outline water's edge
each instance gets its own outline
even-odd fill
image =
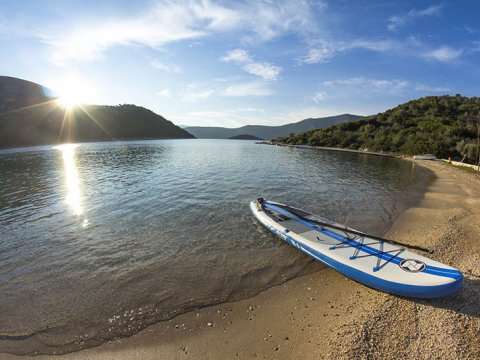
[[[60,345],[53,340],[61,332],[62,324],[57,327],[53,326],[33,333],[0,334],[0,340],[5,352],[24,355],[51,354],[59,354],[77,351],[85,348],[97,346],[112,339],[130,336],[157,322],[169,320],[181,314],[189,312],[199,308],[228,302],[232,302],[253,297],[271,287],[279,285],[293,278],[324,269],[324,266],[311,259],[301,262],[296,261],[300,255],[292,249],[288,252],[294,255],[289,267],[280,275],[276,272],[276,268],[267,267],[259,268],[256,272],[244,274],[238,281],[255,282],[258,277],[268,278],[267,282],[257,282],[257,287],[250,287],[242,293],[223,293],[217,298],[200,297],[193,302],[178,304],[176,311],[168,313],[159,313],[154,304],[146,304],[133,314],[124,314],[117,322],[128,321],[123,319],[125,317],[129,319],[129,323],[124,334],[110,331],[106,328],[93,337],[88,337]],[[433,172],[426,168],[428,174],[416,185],[415,192],[416,196],[411,196],[407,199],[403,199],[378,234],[383,236],[403,212],[419,203],[424,196],[428,187],[435,179]],[[273,236],[258,225],[254,225],[265,235],[273,238]],[[242,221],[254,222],[253,217]],[[244,207],[248,209],[248,203],[245,203]],[[411,162],[413,167],[418,164]]]

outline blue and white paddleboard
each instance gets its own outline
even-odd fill
[[[452,295],[460,290],[463,280],[463,275],[459,270],[409,251],[404,247],[384,241],[380,238],[362,233],[358,231],[333,222],[327,221],[302,210],[275,202],[259,199],[250,203],[250,209],[257,220],[275,235],[312,257],[348,277],[367,286],[386,292],[402,296],[420,298],[434,298]]]

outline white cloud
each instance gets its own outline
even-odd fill
[[[206,22],[206,28],[211,30],[224,31],[235,28],[241,24],[242,20],[242,14],[235,9],[228,8],[214,3],[208,0],[201,1],[187,1],[188,7],[192,12],[195,18],[203,22]],[[174,19],[177,21],[182,19]]]
[[[340,41],[334,42],[329,40],[317,41],[317,45],[313,45],[306,56],[296,60],[301,64],[315,64],[329,61],[339,54],[357,49],[369,50],[374,52],[400,55],[405,54],[416,57],[427,59],[431,59],[443,62],[451,62],[459,58],[465,52],[464,49],[455,49],[448,46],[444,45],[432,50],[428,44],[424,44],[414,37],[408,37],[405,42],[400,42],[392,40],[371,40],[359,39],[348,42]]]
[[[413,89],[418,92],[425,93],[442,93],[446,94],[448,93],[452,93],[452,89],[448,87],[442,86],[432,86],[424,84],[418,83],[417,83],[413,85]]]
[[[243,38],[244,42],[249,43],[255,43],[270,40],[278,37],[285,33],[304,34],[317,31],[317,24],[314,18],[314,13],[312,3],[308,1],[289,0],[279,1],[259,1],[253,0],[245,3],[245,6],[249,8],[245,13],[246,19],[245,24],[250,31]],[[317,1],[313,3],[316,10],[322,11],[324,7],[325,1]]]
[[[399,79],[381,79],[362,77],[352,77],[352,78],[329,80],[325,81],[319,86],[320,90],[315,93],[311,98],[316,103],[325,100],[330,100],[334,98],[383,98],[403,96],[414,94],[426,94],[451,93],[452,91],[449,87],[443,86],[434,86],[417,82]]]
[[[206,31],[195,26],[198,20],[192,10],[180,4],[170,2],[157,5],[146,13],[136,17],[133,16],[125,19],[102,20],[100,24],[87,24],[69,31],[41,32],[39,36],[41,40],[54,48],[50,59],[59,65],[72,60],[92,61],[100,59],[109,48],[116,46],[136,46],[141,45],[156,48],[168,43],[181,40],[198,38],[207,35]]]
[[[232,97],[238,97],[257,96],[255,97],[269,96],[273,94],[266,84],[262,82],[249,82],[251,83],[246,83],[234,85],[227,87],[222,93],[222,95]]]
[[[425,53],[422,55],[426,58],[434,59],[443,62],[450,62],[455,60],[462,54],[463,50],[459,49],[454,49],[448,46],[444,45],[434,50]]]
[[[171,95],[171,91],[168,89],[164,89],[162,90],[157,92],[156,94],[161,97],[170,97]]]
[[[422,10],[418,10],[414,9],[410,10],[407,14],[403,15],[392,16],[388,20],[387,28],[392,31],[404,26],[419,18],[430,16],[439,16],[441,13],[443,7],[443,3],[438,5],[433,5]]]
[[[379,94],[397,94],[407,88],[409,85],[408,81],[393,79],[377,79],[361,77],[354,77],[352,78],[324,81],[323,85],[329,88],[335,89],[346,88],[351,91],[354,90],[359,91],[366,96],[370,96],[374,92],[376,97]]]
[[[189,90],[188,91],[184,93],[181,95],[181,99],[186,102],[196,102],[209,98],[214,92],[214,90],[203,90],[199,91]]]
[[[229,52],[220,59],[223,61],[228,62],[232,62],[242,66],[243,70],[249,73],[260,77],[267,81],[274,81],[278,79],[278,76],[282,70],[281,67],[265,62],[259,62],[255,61],[253,57],[245,50],[241,49],[236,49]]]
[[[357,39],[349,42],[341,41],[319,40],[315,41],[318,43],[312,45],[306,56],[297,60],[299,63],[312,64],[327,62],[339,54],[345,52],[355,49],[363,49],[376,52],[386,52],[397,48],[401,45],[393,41],[389,40],[377,40],[373,39],[371,40]]]
[[[199,41],[196,41],[191,43],[187,46],[190,48],[192,48],[203,44],[203,43]]]
[[[352,42],[345,47],[345,49],[351,49],[355,48],[364,49],[377,52],[385,52],[394,49],[398,48],[399,44],[397,42],[390,40],[365,40],[359,39]]]
[[[257,76],[261,77],[265,80],[270,81],[274,81],[278,79],[278,76],[282,68],[268,63],[263,63],[253,62],[251,63],[245,64],[244,69],[247,72]]]
[[[309,50],[307,56],[299,60],[299,62],[309,64],[321,63],[330,60],[337,55],[340,50],[336,46],[332,46],[331,44],[326,43],[314,48]]]
[[[74,23],[68,25],[46,26],[39,30],[34,31],[36,37],[51,47],[51,60],[59,65],[74,61],[94,61],[102,58],[107,50],[116,46],[145,46],[157,49],[169,43],[185,40],[194,40],[214,34],[232,31],[239,32],[239,39],[243,38],[245,42],[256,43],[273,39],[287,33],[299,35],[310,31],[316,27],[310,5],[307,1],[286,0],[279,2],[261,2],[254,0],[235,2],[216,3],[209,0],[189,0],[180,2],[168,0],[158,1],[152,6],[141,13],[133,14],[123,18],[97,18],[93,14],[88,22],[78,25]]]
[[[154,60],[150,62],[150,64],[153,68],[161,70],[167,73],[168,74],[179,74],[183,73],[183,69],[180,66],[173,63],[167,64],[158,60]]]
[[[463,29],[470,34],[473,35],[479,32],[479,30],[473,27],[469,26],[464,26]]]
[[[311,98],[315,103],[318,103],[323,101],[326,100],[327,96],[327,93],[324,91],[319,91],[315,93]]]
[[[223,61],[228,62],[245,63],[253,60],[246,50],[240,49],[236,49],[229,52],[224,56],[220,59]]]

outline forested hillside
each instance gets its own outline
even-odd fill
[[[106,106],[100,105],[86,105],[76,106],[71,109],[66,109],[53,97],[46,94],[45,88],[37,84],[23,80],[9,77],[0,77],[0,148],[37,145],[54,144],[69,142],[83,142],[121,140],[145,139],[194,138],[191,134],[175,125],[161,116],[147,109],[133,105]]]
[[[476,97],[469,98],[458,96],[444,96],[426,97],[411,101],[379,114],[325,128],[277,138],[276,141],[291,144],[297,144],[343,148],[414,155],[419,154],[431,153],[439,157],[448,157],[463,158],[469,161],[475,161],[477,150],[477,141],[480,118],[480,98]]]

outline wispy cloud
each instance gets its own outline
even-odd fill
[[[350,77],[352,78],[329,80],[320,83],[319,90],[310,97],[315,103],[319,103],[323,101],[328,101],[334,98],[374,98],[381,98],[402,96],[414,93],[419,94],[443,94],[452,92],[451,88],[444,86],[434,86],[417,82],[399,79],[384,79],[361,77]]]
[[[310,98],[316,103],[318,103],[324,101],[327,97],[327,93],[324,91],[319,91],[315,93]]]
[[[472,35],[474,35],[480,32],[478,29],[470,26],[463,26],[463,29],[468,33]]]
[[[145,46],[157,49],[170,43],[184,40],[195,41],[216,33],[239,32],[239,40],[251,44],[273,39],[287,33],[299,35],[310,31],[316,26],[310,4],[306,1],[301,2],[290,0],[275,2],[260,2],[253,0],[228,3],[205,0],[198,1],[190,0],[180,2],[167,0],[159,1],[141,13],[131,14],[128,17],[92,20],[83,24],[60,24],[62,32],[57,27],[47,26],[34,32],[34,36],[51,47],[51,60],[59,65],[74,61],[94,61],[102,58],[107,50],[116,46]]]
[[[123,19],[103,20],[98,24],[91,24],[61,32],[44,30],[38,35],[41,40],[52,47],[51,61],[60,64],[73,60],[88,61],[100,59],[107,50],[115,46],[147,46],[153,48],[158,48],[167,43],[188,39],[195,39],[206,35],[207,31],[196,26],[199,21],[206,21],[206,28],[216,20],[216,15],[198,19],[194,10],[179,3],[168,2],[168,3],[159,4],[144,14]]]
[[[444,93],[442,94],[451,93],[452,89],[448,87],[442,86],[433,86],[419,83],[415,83],[414,85],[413,83],[413,88],[416,92],[425,93]]]
[[[267,62],[259,62],[255,61],[253,57],[245,50],[240,49],[236,49],[229,52],[220,59],[223,61],[228,62],[232,62],[242,66],[243,70],[249,73],[260,77],[267,81],[273,81],[277,80],[279,75],[281,71],[281,67],[271,64]]]
[[[251,96],[258,97],[269,96],[273,94],[273,93],[266,83],[262,82],[248,82],[250,83],[245,83],[233,85],[228,87],[222,91],[222,95],[230,97],[246,97]]]
[[[151,66],[156,69],[161,70],[168,74],[179,74],[183,73],[183,69],[178,65],[173,63],[167,64],[161,61],[157,60],[154,60],[150,62]]]
[[[405,26],[410,23],[417,19],[429,16],[439,16],[443,8],[443,3],[438,5],[433,5],[424,9],[420,10],[412,9],[407,13],[403,15],[398,15],[390,17],[388,20],[387,28],[391,31],[397,30],[399,28]]]
[[[433,48],[432,45],[423,43],[414,37],[410,36],[404,42],[388,39],[379,40],[375,39],[371,40],[359,39],[348,42],[344,41],[332,41],[330,40],[318,41],[316,45],[310,48],[307,55],[296,61],[301,64],[313,64],[327,62],[331,60],[338,55],[359,49],[364,50],[398,56],[406,56],[434,60],[447,63],[456,60],[462,55],[468,52],[463,49],[456,49],[446,45],[443,45],[437,48]],[[468,51],[471,52],[474,46]]]
[[[443,62],[451,62],[459,58],[463,51],[462,49],[454,49],[448,46],[444,45],[434,50],[433,50],[425,52],[423,56],[428,59],[432,59],[437,60]]]
[[[367,96],[378,96],[379,94],[388,95],[397,94],[409,87],[409,83],[405,80],[391,79],[378,79],[362,77],[354,77],[346,79],[329,80],[323,82],[323,86],[330,89],[330,92],[341,92],[345,90],[358,92]]]
[[[330,60],[339,54],[345,52],[355,49],[363,49],[376,52],[383,52],[390,51],[399,47],[397,42],[390,40],[381,40],[373,39],[369,40],[361,39],[357,39],[349,42],[343,41],[322,40],[311,46],[306,56],[297,60],[299,63],[312,64],[325,62]]]
[[[307,55],[297,60],[299,63],[312,64],[320,63],[328,61],[335,57],[338,53],[342,51],[337,45],[327,42],[318,45],[310,49],[309,50]]]
[[[197,102],[201,100],[204,100],[208,98],[213,95],[215,91],[211,89],[203,90],[198,90],[190,89],[183,93],[181,96],[182,101],[189,102]]]
[[[317,22],[314,17],[315,11],[323,11],[326,1],[318,0],[314,2],[293,0],[275,1],[266,0],[262,2],[256,0],[252,0],[243,4],[248,8],[243,8],[244,24],[248,30],[242,38],[245,43],[254,43],[271,40],[277,38],[282,35],[289,34],[304,35],[316,31],[318,26]]]
[[[157,92],[156,94],[161,97],[170,97],[171,95],[171,91],[168,89],[164,89],[162,90]]]

